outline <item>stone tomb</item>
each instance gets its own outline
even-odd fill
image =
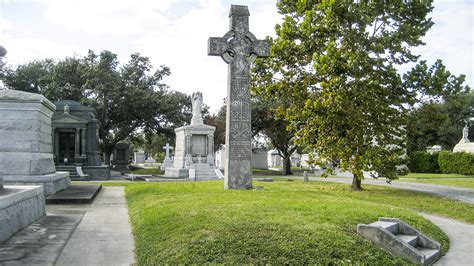
[[[173,167],[167,167],[165,171],[165,176],[173,178],[189,178],[197,180],[219,179],[215,173],[214,160],[214,137],[215,127],[203,124],[203,120],[201,115],[202,101],[202,94],[198,92],[193,94],[192,104],[193,106],[193,117],[190,125],[181,127],[175,129],[176,138],[175,153],[173,164]],[[194,177],[190,176],[189,171],[191,169],[195,169],[191,172],[195,173]]]
[[[5,241],[17,232],[21,230],[41,217],[45,214],[45,202],[43,190],[42,186],[4,186],[4,181],[2,177],[2,169],[5,169],[5,164],[0,160],[0,242]],[[0,121],[0,134],[2,134],[2,138],[0,141],[0,156],[7,151],[14,151],[14,147],[5,145],[8,132],[13,128],[17,129],[18,125],[15,125],[15,115],[5,111],[1,111],[0,115],[9,113],[10,117],[3,117]],[[15,97],[11,95],[9,96],[3,94],[2,85],[0,80],[0,92],[4,100],[8,100]],[[0,67],[3,65],[2,58],[6,53],[6,49],[0,46]],[[0,101],[0,109],[7,108],[8,104],[4,105]],[[28,129],[27,125],[24,129]]]
[[[14,234],[45,215],[45,200],[43,190],[41,186],[3,186],[3,180],[1,177],[0,180],[0,243],[11,237]]]
[[[0,178],[3,178],[5,184],[18,184],[43,185],[45,195],[50,195],[64,189],[70,185],[69,173],[65,172],[57,172],[54,163],[52,149],[52,135],[51,118],[56,107],[42,95],[12,90],[0,90]]]
[[[74,171],[74,166],[78,165],[82,167],[83,172],[89,176],[91,180],[95,180],[110,179],[110,174],[109,166],[102,165],[98,143],[98,129],[99,123],[97,119],[95,110],[91,107],[82,105],[78,102],[69,100],[55,102],[56,110],[52,118],[53,142],[55,164],[65,170]],[[64,167],[64,158],[67,158],[69,167]]]
[[[144,150],[139,150],[136,152],[134,152],[134,164],[143,164],[145,161],[145,154]]]

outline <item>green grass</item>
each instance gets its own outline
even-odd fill
[[[474,188],[474,176],[455,174],[444,174],[422,173],[410,173],[405,176],[401,176],[399,180],[405,182],[412,182],[430,184],[449,186],[468,188]]]
[[[201,182],[151,183],[126,183],[126,195],[135,239],[137,260],[140,265],[201,263],[258,264],[301,264],[305,263],[336,264],[371,264],[382,265],[407,264],[400,258],[395,258],[375,247],[356,233],[357,223],[370,223],[382,216],[389,217],[400,217],[441,243],[445,253],[449,245],[447,236],[438,228],[415,212],[422,211],[474,223],[474,205],[422,193],[377,186],[364,186],[366,190],[359,192],[350,191],[348,184],[312,182],[306,183],[296,180],[292,182],[255,182],[255,185],[262,185],[266,189],[246,191],[224,190],[222,181]]]
[[[146,174],[155,175],[159,175],[163,174],[163,170],[162,172],[159,168],[154,167],[152,168],[145,168],[137,169],[132,171],[133,174]]]
[[[264,176],[275,175],[279,176],[283,175],[282,172],[278,171],[271,170],[265,169],[253,169],[252,171],[254,175]]]
[[[467,188],[473,188],[474,190],[474,178],[470,177],[471,178],[456,178],[434,179],[400,179],[400,181],[407,182],[412,182],[430,184],[449,186]]]
[[[425,179],[430,179],[449,178],[473,178],[474,180],[474,176],[463,175],[459,174],[453,174],[433,173],[408,173],[408,174],[404,176],[400,176],[400,178],[406,178]]]

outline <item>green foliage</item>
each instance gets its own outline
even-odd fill
[[[409,156],[408,161],[408,167],[411,172],[420,173],[439,173],[440,171],[438,161],[438,157],[439,153],[435,153],[437,152],[431,154],[427,152],[417,151],[416,152],[412,152]]]
[[[205,124],[210,125],[216,127],[216,129],[214,133],[214,151],[216,151],[220,149],[225,143],[226,121],[226,106],[225,101],[224,99],[224,103],[216,114],[207,114],[203,116],[204,122]]]
[[[86,57],[80,58],[67,58],[57,61],[49,60],[37,61],[6,70],[4,74],[5,83],[8,88],[42,94],[52,101],[65,100],[75,100],[95,108],[99,122],[99,138],[102,149],[105,154],[105,162],[109,163],[110,155],[116,143],[133,137],[139,128],[147,134],[160,133],[171,135],[174,127],[183,125],[191,116],[189,96],[178,92],[167,91],[167,84],[162,83],[163,78],[170,75],[170,71],[168,67],[162,65],[154,72],[149,58],[137,54],[132,54],[129,61],[120,67],[117,55],[107,51],[102,51],[99,55],[90,50]]]
[[[462,152],[457,152],[453,153],[448,151],[443,151],[439,153],[438,161],[440,169],[443,173],[451,173],[467,175],[474,175],[474,154]]]
[[[412,209],[433,213],[444,214],[452,217],[460,215],[474,223],[467,213],[474,211],[472,205],[426,194],[382,187],[368,186],[366,191],[354,193],[341,184],[312,182],[304,183],[297,181],[289,182],[255,183],[266,187],[262,191],[222,191],[222,182],[194,182],[147,184],[134,184],[126,187],[126,196],[135,240],[138,265],[173,264],[314,264],[363,264],[384,265],[407,264],[407,261],[394,257],[371,244],[356,233],[356,224],[361,223],[370,223],[382,216],[402,218],[441,243],[445,252],[449,246],[448,238],[441,230],[412,211]]]
[[[424,151],[427,147],[435,145],[440,145],[445,149],[451,150],[461,138],[462,133],[462,129],[465,125],[468,118],[474,116],[474,90],[467,92],[462,92],[444,97],[443,101],[433,102],[427,102],[410,112],[407,127],[407,147],[408,153],[415,151]],[[474,125],[471,125],[471,134],[470,138],[474,139]]]
[[[260,74],[267,92],[279,98],[291,99],[291,106],[280,110],[286,121],[290,122],[289,128],[296,133],[298,143],[316,150],[323,160],[337,159],[343,169],[351,170],[356,180],[354,188],[359,189],[363,171],[376,171],[382,176],[392,179],[396,177],[396,166],[403,151],[404,144],[400,139],[404,134],[404,126],[406,122],[406,107],[413,103],[417,94],[417,89],[409,86],[410,82],[404,83],[396,68],[401,65],[417,61],[418,56],[412,53],[411,48],[423,44],[421,38],[433,24],[427,16],[433,7],[431,1],[295,1],[283,0],[278,3],[279,12],[284,15],[284,21],[276,27],[277,38],[272,41],[272,58],[262,60],[268,70]]]

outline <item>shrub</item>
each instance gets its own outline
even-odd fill
[[[438,161],[438,153],[428,154],[430,153],[419,151],[415,151],[410,154],[408,160],[408,167],[411,172],[422,173],[439,173],[440,171]]]
[[[440,152],[438,159],[440,170],[444,173],[453,173],[467,175],[474,175],[474,154],[467,153],[463,152],[457,152],[453,153],[448,151]]]

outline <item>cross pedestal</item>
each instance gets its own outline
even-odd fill
[[[252,64],[257,57],[267,57],[271,54],[268,41],[258,40],[249,30],[249,12],[247,6],[232,5],[229,16],[230,18],[230,30],[222,37],[211,37],[208,41],[208,55],[215,56],[221,56],[224,61],[228,64],[228,81],[226,111],[226,145],[225,184],[225,189],[248,189],[252,188],[251,147],[251,110],[250,87],[250,69]]]

